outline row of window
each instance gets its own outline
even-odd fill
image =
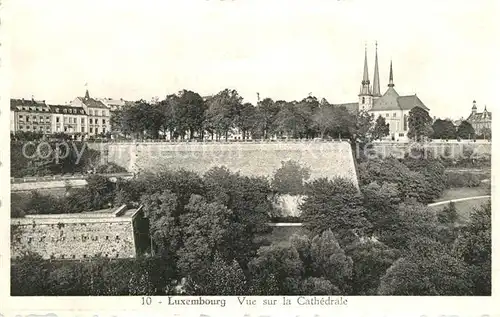
[[[102,110],[102,111],[89,109],[89,115],[92,116],[107,116],[107,114],[106,110]]]
[[[90,237],[91,240],[94,241],[98,241],[100,237],[96,236],[92,236],[94,237]],[[30,244],[33,242],[33,237],[28,237],[27,239],[27,243]],[[83,236],[82,234],[81,239],[83,241],[87,241],[89,238],[88,236]],[[39,238],[39,242],[44,242],[46,237],[47,236],[43,236]],[[120,240],[120,236],[116,234],[115,238],[116,242]],[[110,236],[105,236],[105,240],[108,241],[110,240]],[[60,241],[66,241],[66,237],[62,237]],[[73,240],[77,240],[78,238],[77,236],[73,236]],[[21,242],[21,238],[18,238],[17,241],[20,242]],[[53,237],[52,241],[55,241]]]
[[[37,118],[37,116],[36,115],[30,116],[31,115],[26,115],[26,121],[30,121],[30,118],[33,118],[35,121]],[[19,120],[24,119],[23,115],[19,115]],[[50,116],[46,116],[45,118],[46,120],[50,120]],[[43,120],[44,117],[43,116],[39,116],[39,119],[42,120]]]
[[[38,130],[36,129],[43,131],[43,126],[26,126],[25,129],[23,125],[20,125],[19,128],[21,130],[25,130],[23,129],[29,130],[33,129],[34,130]],[[50,131],[50,126],[45,126],[46,130],[45,128],[46,131]]]
[[[74,253],[71,257],[67,257],[67,259],[76,259],[77,257]],[[66,259],[66,255],[65,254],[61,254],[59,258],[62,259]],[[52,259],[56,259],[56,255],[54,254],[53,254],[49,257]],[[85,254],[82,255],[83,258],[87,258],[92,257]],[[110,258],[110,254],[106,253],[105,255],[104,253],[104,257],[108,258],[109,256]],[[119,257],[119,253],[116,253],[115,256],[117,258]],[[80,257],[80,256],[78,257],[79,259]],[[97,255],[99,254],[94,254]]]
[[[397,115],[397,113],[393,113],[393,117],[396,117]],[[386,113],[386,117],[389,117],[389,113]]]
[[[78,109],[71,109],[63,108],[63,113],[75,114],[80,113],[80,114],[84,114],[84,112],[81,108],[79,112]],[[55,112],[58,113],[59,113],[59,108],[55,108]]]
[[[21,107],[18,109],[25,111],[32,111],[45,112],[49,112],[50,110],[49,108],[31,107]]]

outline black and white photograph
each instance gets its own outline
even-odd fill
[[[10,226],[9,262],[10,297],[109,296],[138,296],[137,307],[161,300],[170,305],[185,303],[185,296],[195,305],[225,305],[222,296],[237,296],[240,303],[250,296],[289,296],[296,305],[346,305],[349,296],[492,296],[492,118],[498,106],[498,52],[494,33],[496,1],[257,1],[235,0],[166,1],[12,0],[2,4],[10,40],[2,52],[9,56],[9,97],[2,97],[1,114],[5,131],[9,112],[10,139],[4,134],[2,149],[11,160],[1,162],[11,180],[3,179],[2,192],[11,199],[2,201],[2,220]]]

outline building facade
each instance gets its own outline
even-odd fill
[[[10,106],[10,116],[11,122],[10,124],[11,132],[21,131],[26,132],[40,133],[45,134],[52,133],[52,124],[53,118],[50,106],[45,103],[45,101],[37,101],[33,99],[29,100],[21,99],[11,99]]]
[[[105,134],[111,131],[110,116],[110,110],[105,104],[98,100],[90,97],[88,89],[86,91],[85,96],[75,98],[71,103],[71,107],[83,108],[87,114],[87,129],[86,133],[90,136],[93,136],[101,134]]]
[[[395,89],[392,60],[390,66],[388,87],[384,94],[381,94],[380,85],[378,61],[378,52],[376,47],[375,56],[375,62],[373,86],[369,78],[367,55],[366,48],[365,52],[363,76],[357,102],[345,103],[336,105],[346,107],[350,112],[362,111],[366,111],[374,116],[375,121],[381,115],[389,125],[389,136],[386,138],[397,141],[405,141],[409,138],[407,137],[408,129],[408,119],[410,110],[416,107],[420,107],[428,112],[429,110],[416,94],[412,95],[405,95],[401,96]]]
[[[476,102],[474,99],[471,113],[466,120],[466,121],[470,123],[474,129],[476,135],[491,135],[491,131],[492,113],[487,110],[486,105],[483,112],[477,112],[477,107]]]
[[[78,97],[73,100],[70,105],[49,105],[42,101],[19,99],[11,99],[10,110],[10,129],[11,133],[15,134],[20,131],[27,132],[35,132],[44,134],[63,133],[71,135],[93,136],[104,135],[111,131],[111,127],[110,116],[112,109],[118,109],[118,104],[109,98],[106,104],[96,99],[90,98],[88,89],[84,97]]]

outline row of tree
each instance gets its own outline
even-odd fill
[[[243,103],[242,98],[235,90],[226,89],[213,96],[203,98],[197,93],[185,90],[176,95],[169,95],[165,99],[153,104],[141,100],[112,114],[112,128],[127,136],[159,138],[160,134],[167,135],[172,139],[198,138],[227,139],[234,128],[241,132],[241,138],[267,139],[272,137],[313,138],[317,137],[348,138],[366,135],[373,125],[373,118],[367,114],[350,112],[343,106],[334,106],[324,99],[319,101],[314,97],[307,97],[300,101],[275,101],[269,98],[264,99],[255,106],[249,103]],[[375,138],[382,137],[389,133],[383,130],[375,132]]]
[[[472,139],[474,138],[491,139],[491,128],[484,128],[480,131],[475,131],[471,124],[465,120],[461,122],[457,128],[452,121],[448,120],[436,119],[432,125],[433,132],[431,136],[435,139]]]
[[[121,285],[111,289],[82,288],[89,294],[172,294],[181,292],[169,286],[176,281],[184,280],[182,293],[202,295],[290,295],[305,294],[460,295],[489,295],[491,291],[491,209],[488,205],[472,214],[469,224],[458,226],[452,209],[437,214],[423,205],[443,189],[443,166],[437,161],[406,159],[401,161],[395,160],[370,160],[360,165],[361,190],[345,179],[316,179],[305,183],[308,175],[300,165],[284,164],[282,173],[272,182],[263,177],[243,176],[221,167],[212,169],[202,176],[188,171],[169,171],[143,175],[136,179],[118,182],[113,191],[100,184],[99,201],[113,200],[115,204],[143,205],[152,247],[149,251],[150,258],[160,262],[163,269],[160,277],[149,269],[143,268],[122,276],[119,270],[110,269],[116,264],[106,262],[96,269],[92,269],[98,262],[85,262],[56,267],[26,258],[13,263],[13,292],[17,295],[37,294],[66,295],[83,295],[72,286],[75,280],[84,285],[91,285],[102,278],[105,285]],[[266,225],[275,210],[269,198],[278,188],[283,192],[305,193],[305,198],[300,207],[302,220],[308,233],[304,236],[293,236],[287,245],[273,244],[262,238],[271,229]],[[143,285],[139,290],[130,288],[132,278],[136,287]],[[33,285],[41,285],[41,289],[33,290]],[[30,281],[30,287],[23,281]]]

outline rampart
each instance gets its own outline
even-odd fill
[[[124,167],[130,172],[157,171],[163,169],[185,169],[200,173],[203,173],[215,166],[224,166],[233,171],[239,171],[242,175],[265,176],[272,176],[275,170],[280,167],[282,161],[293,160],[311,168],[311,179],[322,177],[342,177],[352,180],[357,186],[357,179],[351,147],[349,143],[338,141],[334,142],[294,142],[230,143],[155,143],[151,142],[135,143],[120,143],[100,144],[101,150],[107,153],[107,160]]]
[[[11,218],[11,257],[15,258],[30,252],[38,253],[45,259],[83,259],[98,256],[114,258],[131,258],[136,256],[136,247],[137,233],[135,229],[135,221],[142,208],[136,209],[128,209],[124,205],[118,208],[73,214],[43,215],[30,215],[23,218]]]

